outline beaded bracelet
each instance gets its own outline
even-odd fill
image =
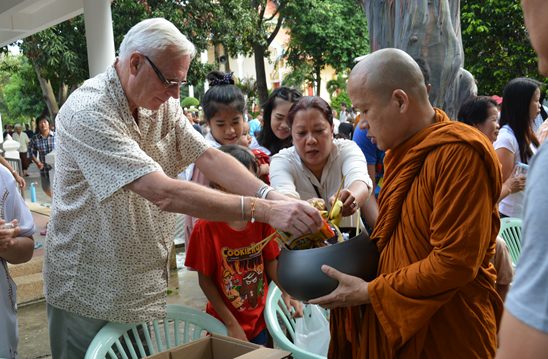
[[[255,210],[256,198],[251,198],[251,217],[250,222],[253,223],[256,221],[255,216]]]

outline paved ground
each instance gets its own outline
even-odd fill
[[[18,313],[20,342],[19,343],[19,354],[21,359],[50,358],[49,338],[47,325],[46,308],[44,300],[18,307]],[[180,304],[199,309],[205,308],[206,299],[198,285],[196,272],[191,272],[184,269],[179,269],[171,272],[168,300],[168,303]],[[28,189],[31,182],[35,182],[37,190],[37,202],[45,206],[49,206],[50,200],[43,192],[40,187],[40,181],[39,174],[35,166],[32,165],[29,172],[30,176],[26,177],[27,183],[27,188],[24,193],[24,197],[28,200],[30,199],[30,193]],[[45,237],[38,233],[45,228],[47,217],[40,215],[34,215],[35,221],[37,228],[35,240],[39,247],[35,251],[35,256],[39,255],[43,255],[43,248]],[[178,268],[182,268],[182,264],[184,261],[184,253],[179,249],[177,256]]]

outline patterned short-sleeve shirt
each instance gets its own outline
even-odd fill
[[[165,316],[168,254],[172,246],[175,222],[174,214],[162,211],[143,197],[125,188],[128,184],[149,173],[160,171],[173,178],[203,153],[209,146],[185,117],[177,99],[170,99],[156,111],[139,108],[137,123],[132,116],[128,102],[115,69],[112,65],[106,72],[88,80],[68,98],[57,116],[56,169],[53,185],[52,215],[49,221],[44,272],[46,296],[48,304],[86,317],[119,322],[136,322]]]

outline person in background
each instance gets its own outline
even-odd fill
[[[51,169],[51,165],[46,162],[46,155],[55,149],[55,133],[50,130],[50,123],[48,119],[44,114],[36,119],[36,125],[39,132],[31,139],[28,148],[28,158],[34,162],[40,171],[41,185],[44,192],[50,197],[52,197],[51,187],[49,173]],[[38,157],[35,156],[37,152]]]
[[[458,121],[465,123],[477,129],[485,135],[491,142],[495,142],[498,136],[499,129],[498,118],[499,114],[496,101],[487,96],[479,96],[468,100],[462,104],[457,115]],[[503,239],[497,235],[496,250],[492,261],[497,271],[496,290],[504,301],[513,279],[513,271],[512,264],[508,249]],[[522,191],[525,187],[525,177],[521,176],[511,176],[503,183],[499,201],[510,194]]]
[[[5,128],[3,135],[4,140],[6,139],[7,135],[8,135],[12,136],[14,131],[13,130],[13,125],[9,124],[7,124],[3,127]]]
[[[30,129],[30,125],[29,124],[25,124],[25,131],[24,131],[27,135],[30,140],[34,135],[35,133],[34,131]],[[30,162],[30,159],[29,160]]]
[[[69,96],[57,115],[56,169],[53,199],[44,260],[44,278],[52,356],[57,359],[83,358],[89,344],[107,322],[137,323],[165,317],[168,274],[166,269],[175,231],[175,213],[181,213],[216,221],[246,220],[267,223],[273,227],[296,235],[317,232],[322,222],[319,212],[303,201],[294,201],[273,190],[254,176],[234,158],[210,146],[184,116],[179,99],[181,86],[185,83],[195,47],[173,23],[161,18],[149,18],[133,26],[123,38],[115,61],[106,71],[86,81]],[[208,178],[237,196],[225,193],[188,181],[176,180],[177,175],[192,162]]]
[[[340,123],[352,122],[353,118],[352,120],[350,113],[347,110],[347,104],[344,102],[341,103],[341,108],[339,112],[339,118]]]
[[[265,152],[258,148],[250,148],[254,138],[250,135],[249,131],[250,125],[247,123],[243,123],[243,132],[238,144],[244,147],[249,148],[255,157],[257,164],[258,169],[257,175],[261,180],[267,184],[270,184],[269,172],[270,166],[270,158]]]
[[[29,158],[27,153],[30,140],[26,133],[22,131],[22,124],[15,124],[15,131],[13,135],[13,140],[19,143],[20,145],[18,150],[19,152],[23,174],[24,178],[28,176],[28,169],[30,162]]]
[[[340,283],[331,294],[308,301],[330,309],[331,333],[329,358],[444,358],[457,356],[464,358],[489,358],[494,356],[497,346],[497,326],[502,310],[502,302],[495,289],[496,271],[489,261],[494,253],[496,236],[500,226],[496,205],[502,184],[499,164],[491,144],[484,135],[464,124],[450,120],[445,113],[430,104],[423,76],[417,63],[404,51],[390,48],[376,51],[366,56],[353,68],[348,80],[348,92],[352,102],[362,113],[361,122],[368,130],[368,135],[381,150],[386,150],[384,183],[379,198],[379,217],[370,239],[375,241],[380,253],[377,278],[369,282],[340,272],[326,265],[322,266],[323,272]]]
[[[291,131],[287,123],[286,117],[291,107],[302,95],[296,90],[286,87],[280,87],[273,91],[266,102],[263,106],[264,112],[264,123],[263,128],[257,139],[260,146],[264,147],[268,151],[270,156],[274,155],[284,148],[290,147],[292,143],[291,136]]]
[[[538,141],[532,129],[532,124],[539,112],[540,89],[536,81],[525,78],[515,78],[504,87],[502,109],[499,123],[501,127],[494,145],[496,152],[502,166],[503,182],[513,175],[516,165],[520,163],[527,164],[536,152],[539,145]],[[500,201],[499,210],[501,216],[522,218],[524,192],[521,191],[509,194]]]
[[[548,177],[548,147],[542,145],[537,155],[533,158],[528,176],[524,204],[525,209],[522,233],[522,249],[520,259],[517,265],[515,278],[505,303],[505,309],[499,334],[499,347],[496,359],[544,359],[548,350],[548,260],[546,254],[548,250],[548,222],[545,217],[548,212],[548,187],[545,182]],[[538,67],[541,74],[548,77],[548,3],[543,0],[522,0],[525,23],[533,46],[538,55]]]
[[[185,265],[198,270],[199,285],[208,299],[206,312],[222,321],[226,325],[229,336],[262,345],[268,345],[268,333],[263,315],[268,291],[268,279],[272,280],[278,285],[277,272],[279,248],[274,239],[258,250],[255,245],[273,233],[274,229],[267,224],[247,221],[215,222],[204,220],[198,220],[192,233],[186,257]],[[219,148],[239,160],[253,175],[257,174],[258,170],[254,155],[246,148],[236,145],[224,145]],[[299,302],[291,299],[285,292],[283,297],[288,308],[296,308],[296,316],[302,316],[302,309]],[[222,187],[212,183],[212,187],[225,191]]]
[[[265,109],[261,108],[257,118],[253,119],[249,122],[249,133],[252,137],[256,139],[257,135],[261,132],[264,121],[264,110]]]
[[[0,200],[0,316],[0,358],[18,359],[17,351],[18,339],[18,327],[16,315],[17,309],[16,286],[9,273],[7,263],[16,264],[27,262],[32,258],[34,246],[33,236],[34,230],[33,218],[18,190],[15,181],[6,168],[0,166],[0,190],[3,194]]]

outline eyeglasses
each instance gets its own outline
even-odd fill
[[[147,55],[143,55],[145,58],[149,63],[159,79],[162,83],[165,88],[172,88],[176,87],[180,88],[184,85],[187,85],[188,82],[185,80],[181,81],[169,80],[165,78],[165,77],[158,68]]]

